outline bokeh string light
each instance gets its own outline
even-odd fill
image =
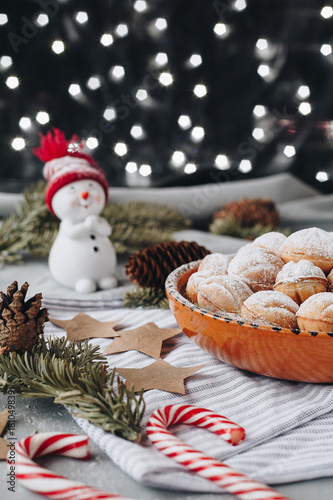
[[[76,0],[59,1],[5,0],[0,7],[0,77],[1,81],[0,112],[2,169],[0,180],[9,190],[23,187],[14,178],[25,182],[43,177],[41,167],[31,151],[39,142],[38,133],[58,126],[69,136],[75,133],[86,139],[86,147],[103,167],[112,185],[170,185],[211,182],[215,179],[211,172],[228,172],[220,180],[237,180],[289,171],[325,193],[333,190],[332,136],[333,108],[330,85],[333,68],[333,5],[312,0],[272,0],[269,5],[263,0],[235,0],[204,3],[200,0],[192,0],[190,9],[185,0],[171,4],[165,0],[102,1],[94,3]]]

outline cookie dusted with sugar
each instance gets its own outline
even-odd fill
[[[277,327],[293,329],[297,328],[297,321],[296,314],[299,308],[298,304],[289,297],[289,296],[277,291],[261,291],[252,295],[244,301],[241,311],[242,318],[251,322],[252,323],[262,325],[268,325]]]
[[[284,261],[274,253],[266,249],[251,246],[238,253],[231,261],[228,268],[228,275],[242,279],[251,289],[254,292],[265,290],[272,290],[277,275],[284,265]]]
[[[223,275],[227,274],[228,266],[234,255],[228,254],[217,253],[213,253],[205,256],[198,266],[198,271],[211,270],[217,271],[215,272]]]
[[[241,254],[246,253],[251,249],[256,248],[262,248],[268,250],[272,252],[280,257],[280,248],[287,238],[287,236],[282,233],[273,231],[264,234],[258,237],[251,242],[246,244],[237,251],[236,256]]]
[[[328,273],[333,267],[333,238],[328,232],[316,227],[309,228],[300,230],[290,235],[282,245],[280,249],[280,257],[286,262],[292,261],[297,262],[302,259],[311,261],[316,266],[322,269],[323,273]]]
[[[274,290],[279,291],[288,295],[296,302],[300,304],[312,295],[326,291],[327,279],[323,271],[318,267],[314,265],[311,261],[305,260],[301,260],[296,263],[292,261],[288,262],[277,275],[276,282],[274,286]]]
[[[280,256],[280,248],[287,238],[288,237],[284,234],[276,231],[272,231],[264,234],[258,237],[253,241],[251,245],[269,250],[276,254],[276,255]]]
[[[297,320],[299,329],[318,332],[333,332],[333,293],[327,292],[323,292],[312,296],[302,303],[297,313]]]
[[[239,315],[243,303],[248,297],[252,295],[252,292],[245,282],[238,278],[224,275],[226,276],[211,277],[201,281],[198,286],[197,301],[199,306],[207,309],[213,312],[221,312],[229,315],[232,314]]]
[[[196,303],[197,301],[197,297],[198,287],[201,282],[215,274],[214,270],[210,270],[206,269],[208,270],[197,271],[199,272],[194,272],[189,278],[186,287],[186,294],[188,298],[191,302]]]

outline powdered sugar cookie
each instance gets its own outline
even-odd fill
[[[271,290],[274,286],[276,277],[278,273],[282,268],[284,264],[283,260],[273,252],[259,247],[250,247],[248,250],[237,254],[230,263],[228,269],[228,275],[242,279],[250,287],[253,292],[264,290]]]
[[[241,316],[252,323],[292,329],[297,328],[297,321],[296,314],[299,308],[298,304],[289,297],[289,296],[277,291],[261,291],[256,293],[255,293],[245,300],[241,309]]]
[[[277,275],[274,290],[279,291],[288,295],[296,302],[300,304],[312,295],[326,291],[327,278],[321,269],[308,260],[301,260],[296,263],[292,261],[288,262]]]
[[[252,292],[245,282],[236,277],[226,276],[211,277],[201,281],[198,286],[197,301],[199,306],[210,310],[214,312],[231,313],[239,315],[240,313],[243,302],[252,294]]]
[[[291,234],[281,246],[280,251],[281,258],[286,262],[292,261],[297,262],[303,259],[311,261],[316,266],[322,269],[327,274],[333,267],[333,240],[329,233],[317,227],[313,227],[311,228],[303,229],[292,234]]]
[[[302,303],[297,314],[298,329],[319,332],[319,331],[328,332],[333,332],[333,293],[327,292],[323,292],[312,296]]]

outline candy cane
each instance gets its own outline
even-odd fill
[[[34,463],[32,459],[44,455],[51,454],[55,454],[82,459],[88,459],[90,456],[89,443],[88,445],[89,437],[82,435],[78,435],[58,433],[41,433],[25,438],[18,442],[15,448],[15,463],[13,463],[12,455],[8,455],[7,460],[9,473],[15,474],[16,477],[23,486],[35,492],[56,500],[107,500],[111,499],[116,500],[127,500],[123,496],[111,494],[103,491],[71,480],[56,474]]]
[[[228,492],[243,500],[291,500],[265,485],[249,478],[217,460],[186,444],[167,430],[168,426],[178,423],[190,424],[207,429],[225,440],[232,445],[236,445],[244,439],[245,435],[244,429],[226,418],[205,409],[190,405],[169,405],[154,412],[147,423],[147,434],[152,443],[164,454],[190,470],[222,487]]]

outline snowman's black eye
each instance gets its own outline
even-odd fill
[[[88,186],[91,191],[94,187],[94,184],[93,183],[89,183]]]
[[[71,185],[69,189],[70,193],[75,193],[76,191],[75,187],[72,185]]]

